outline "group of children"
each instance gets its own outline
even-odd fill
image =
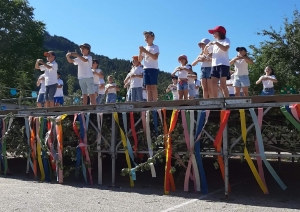
[[[206,38],[202,39],[198,44],[200,48],[200,53],[190,66],[186,55],[180,55],[178,58],[179,66],[175,68],[172,74],[172,83],[167,87],[166,92],[172,92],[173,96],[173,100],[190,99],[199,98],[199,88],[201,85],[203,92],[203,98],[212,98],[233,96],[248,95],[248,88],[250,85],[248,65],[254,63],[247,55],[247,51],[245,47],[236,47],[237,56],[229,61],[228,51],[230,47],[230,41],[226,36],[226,29],[222,26],[218,26],[208,31],[214,38],[213,42]],[[128,89],[126,101],[157,101],[158,97],[157,89],[158,75],[159,71],[158,67],[159,47],[153,43],[156,35],[151,31],[142,32],[147,46],[140,46],[138,50],[139,54],[132,57],[132,68],[128,73],[124,81],[124,87]],[[86,43],[80,45],[81,55],[76,52],[67,52],[66,57],[68,62],[78,66],[78,77],[83,99],[83,105],[87,105],[89,96],[91,105],[101,104],[106,93],[106,103],[114,103],[117,99],[117,93],[120,89],[113,81],[113,76],[108,76],[106,85],[102,70],[98,68],[100,62],[90,56],[91,46]],[[45,53],[48,62],[46,63],[41,59],[37,60],[35,68],[45,72],[39,78],[37,85],[41,85],[38,100],[38,107],[45,100],[45,107],[50,107],[63,104],[63,93],[62,91],[63,83],[58,72],[58,66],[55,60],[56,56],[53,50]],[[274,72],[270,67],[266,67],[265,74],[259,78],[256,84],[263,83],[263,88],[262,95],[274,95],[273,83],[277,82]],[[200,78],[200,82],[197,78],[197,73],[191,69],[199,63],[201,63]],[[234,65],[234,70],[230,71],[230,65]]]

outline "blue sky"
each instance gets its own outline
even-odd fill
[[[263,29],[269,29],[271,25],[278,30],[283,24],[284,16],[291,17],[295,8],[299,8],[300,0],[254,0],[250,1],[238,0],[216,0],[212,1],[194,0],[181,1],[177,0],[148,0],[144,1],[136,0],[77,0],[73,1],[63,0],[29,0],[30,5],[35,8],[35,19],[42,21],[46,24],[47,30],[51,35],[62,36],[78,44],[86,42],[90,44],[94,53],[114,58],[131,60],[131,56],[138,54],[138,47],[145,44],[142,32],[149,29],[156,34],[155,43],[160,47],[159,68],[164,71],[171,72],[178,64],[177,59],[180,54],[187,54],[190,63],[196,58],[200,51],[197,44],[202,38],[213,39],[207,30],[218,25],[224,26],[227,30],[227,37],[231,40],[230,57],[236,56],[235,47],[240,46],[247,47],[252,44],[257,45],[266,38],[255,34]],[[199,67],[193,70],[199,70]]]

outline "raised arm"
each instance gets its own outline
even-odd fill
[[[249,64],[254,64],[253,60],[251,60],[248,56],[244,56],[243,59]]]
[[[69,57],[71,57],[71,53],[70,52],[66,54],[66,58],[68,62],[73,64],[74,62],[74,60]]]

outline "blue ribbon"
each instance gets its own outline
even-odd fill
[[[87,173],[86,167],[84,163],[83,156],[82,157],[82,169],[84,178],[86,183],[88,184],[87,177],[86,173]]]
[[[272,176],[283,190],[284,190],[287,188],[286,186],[277,174],[273,168],[267,160],[265,154],[263,142],[260,128],[259,126],[257,117],[255,112],[253,108],[250,108],[249,110],[253,120],[253,122],[255,126],[257,139],[259,147],[260,153],[259,153],[261,158],[264,162],[265,165],[271,174]]]
[[[78,157],[80,157],[79,160],[79,164],[78,166],[78,162],[76,164],[77,169],[80,165],[80,159],[82,162],[82,171],[84,178],[86,182],[87,183],[88,183],[86,173],[86,168],[84,163],[83,156],[81,152],[81,148],[80,147],[76,148],[80,150],[80,155],[78,155],[79,153],[79,151],[77,151],[77,161],[78,159]],[[85,132],[83,120],[81,116],[81,114],[78,114],[77,118],[80,124],[80,136],[82,140],[84,140],[85,134]],[[88,118],[87,119],[88,121]],[[78,177],[78,174],[77,175]]]
[[[45,178],[49,183],[50,181],[50,175],[49,170],[48,161],[46,157],[47,154],[45,150],[42,150],[42,152],[43,160],[42,160],[45,173]]]
[[[289,105],[285,105],[285,109],[292,115],[291,108],[290,110]]]
[[[156,135],[157,137],[158,135],[158,122],[157,111],[152,111],[153,114],[154,128]]]
[[[136,175],[135,168],[132,168],[130,171],[132,179],[135,180],[136,180]]]
[[[31,166],[32,170],[34,170],[33,168],[33,164],[31,158],[31,154],[30,139],[30,135],[29,131],[30,133],[29,126],[29,122],[28,117],[25,117],[25,128],[27,139],[27,141],[29,146],[29,150],[28,154],[27,163],[29,162],[30,166]]]
[[[208,188],[205,173],[204,169],[201,155],[200,151],[201,151],[200,141],[197,141],[195,144],[194,148],[195,150],[195,157],[196,159],[199,172],[201,181],[201,189],[205,195],[206,194],[208,193]],[[197,117],[197,128],[195,136],[196,140],[197,138],[201,132],[204,125],[206,115],[206,111],[204,111],[198,110]]]
[[[79,175],[79,169],[81,162],[82,155],[80,147],[77,147],[76,150],[76,171],[75,175],[77,179]]]

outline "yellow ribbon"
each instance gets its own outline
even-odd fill
[[[40,118],[36,118],[36,130],[37,146],[37,157],[40,170],[41,174],[41,181],[44,181],[45,179],[45,173],[42,161],[42,157],[41,153],[42,151],[41,144],[41,140],[39,136],[40,128]]]
[[[268,191],[261,178],[254,164],[249,155],[248,151],[246,147],[246,141],[247,133],[246,126],[245,113],[244,109],[240,109],[239,112],[240,112],[241,128],[243,141],[245,145],[244,150],[244,155],[247,162],[255,178],[258,183],[264,194],[267,194],[268,192]]]
[[[126,137],[121,127],[120,126],[118,117],[118,113],[116,112],[114,112],[114,118],[120,130],[121,138],[123,146],[125,150],[126,161],[128,166],[129,170],[131,170],[131,164],[129,154],[127,148],[127,142]],[[130,177],[130,186],[133,187],[134,185],[133,179],[132,179],[131,175],[129,175]]]

